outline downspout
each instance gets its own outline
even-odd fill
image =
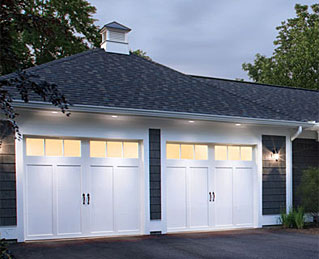
[[[299,126],[297,132],[291,137],[291,141],[295,140],[302,132],[303,130],[302,126]]]

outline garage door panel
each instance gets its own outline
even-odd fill
[[[114,231],[113,212],[114,207],[113,204],[113,167],[107,166],[91,166],[90,171],[91,195],[91,204],[90,219],[91,233],[98,233],[105,232]]]
[[[167,203],[167,227],[173,229],[186,228],[187,224],[187,210],[186,203],[187,205],[186,192],[186,168],[180,167],[181,168],[173,167],[167,167],[167,198],[168,196]]]
[[[209,208],[208,199],[208,168],[191,168],[190,173],[190,227],[206,227],[209,225],[208,212],[208,206]]]
[[[232,225],[233,221],[232,220],[232,202],[233,204],[232,195],[233,182],[232,171],[232,167],[221,167],[215,169],[215,175],[216,197],[215,201],[216,205],[215,215],[216,217],[215,222],[216,226],[227,226]]]
[[[82,232],[81,219],[82,193],[81,195],[81,166],[61,166],[57,166],[57,227],[58,235],[65,234],[79,234]]]
[[[234,173],[234,223],[238,225],[251,225],[253,221],[253,185],[252,168],[240,168],[236,167]]]
[[[139,203],[139,172],[138,167],[128,167],[122,166],[120,167],[116,167],[114,171],[114,182],[115,204],[115,219],[117,231],[121,232],[134,231],[139,231],[139,210],[140,212]]]
[[[53,235],[53,171],[52,166],[48,165],[26,165],[27,195],[27,236],[48,236]]]

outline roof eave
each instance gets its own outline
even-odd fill
[[[69,111],[72,112],[97,113],[102,114],[111,114],[126,115],[135,116],[156,117],[160,118],[183,119],[197,120],[208,121],[223,122],[234,123],[253,124],[258,125],[268,125],[281,126],[296,127],[301,126],[306,128],[310,128],[319,124],[315,122],[294,121],[269,119],[235,116],[215,115],[195,113],[168,111],[152,110],[129,108],[110,107],[102,106],[80,105],[73,105],[69,107]],[[14,107],[19,108],[32,109],[53,111],[59,109],[48,102],[42,102],[34,101],[27,103],[16,99],[13,103]]]

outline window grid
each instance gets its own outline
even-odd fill
[[[208,145],[200,144],[183,144],[171,143],[167,143],[166,146],[166,158],[172,160],[172,159],[179,160],[208,160]],[[190,155],[189,150],[191,145],[191,153]],[[202,152],[202,154],[199,153]],[[183,150],[184,147],[184,152]]]
[[[253,155],[252,150],[252,146],[245,146],[221,145],[216,145],[215,148],[215,160],[220,161],[227,161],[225,160],[234,161],[252,161],[252,157]],[[239,157],[236,159],[231,159],[230,152],[230,150],[236,151],[236,148],[239,148]],[[219,154],[221,148],[226,148],[226,159],[220,159],[221,155],[220,152]],[[234,157],[234,153],[233,156],[231,157]]]
[[[138,142],[124,141],[90,141],[90,157],[97,158],[123,158],[127,159],[130,158],[135,159],[139,158],[139,146]],[[92,148],[94,148],[92,144],[92,142],[101,142],[104,144],[105,148],[104,147],[105,152],[103,152],[103,155],[96,155]],[[116,150],[113,148],[116,148],[116,143],[120,143],[121,147],[121,151],[116,154]],[[112,147],[114,150],[110,151]],[[112,156],[109,155],[113,154],[112,155]]]
[[[29,156],[36,156],[57,157],[81,157],[81,144],[81,140],[71,140],[72,141],[78,141],[80,144],[79,143],[78,148],[79,149],[72,153],[75,155],[66,155],[65,148],[65,141],[69,141],[70,139],[62,139],[42,138],[26,138],[26,155]],[[58,143],[60,140],[62,143],[61,150],[49,150],[48,147],[54,143],[55,140]],[[41,142],[41,145],[36,145],[36,142]],[[34,152],[34,149],[38,149],[38,150]],[[57,146],[56,148],[61,148]]]

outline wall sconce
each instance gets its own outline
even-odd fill
[[[280,157],[279,154],[278,150],[276,149],[275,148],[272,152],[271,156],[273,160],[278,161]]]

